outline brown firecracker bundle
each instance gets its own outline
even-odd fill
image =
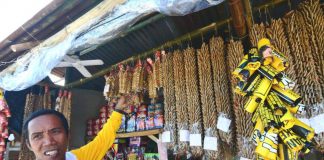
[[[119,79],[119,93],[121,94],[125,94],[126,92],[126,75],[127,75],[125,67],[121,64],[120,63],[118,67],[119,69],[118,75]]]
[[[235,117],[236,130],[237,136],[236,134],[237,142],[238,156],[251,159],[254,159],[254,147],[251,141],[250,140],[250,136],[253,130],[253,125],[251,119],[252,118],[250,114],[244,111],[244,97],[242,97],[234,93],[235,83],[236,85],[236,79],[235,79],[230,75],[232,96],[232,101]],[[227,51],[228,71],[233,71],[240,62],[244,55],[243,52],[243,46],[241,42],[239,41],[235,41],[231,40],[229,44],[227,46]],[[227,74],[231,75],[231,73]]]
[[[229,93],[230,89],[228,85],[229,83],[228,77],[226,69],[225,54],[225,45],[223,39],[220,37],[214,37],[210,39],[210,49],[213,75],[214,93],[218,116],[223,116],[233,122],[233,111],[232,107],[230,103],[230,95]],[[235,135],[234,126],[235,125],[231,124],[228,131],[225,131],[219,130],[219,135],[221,140],[226,143],[232,149],[233,149],[235,144],[233,140]]]
[[[28,148],[24,139],[24,137],[27,135],[22,134],[22,138],[20,151],[19,156],[19,160],[34,160],[35,158],[34,154]],[[34,100],[35,95],[31,93],[30,93],[26,95],[26,99],[24,113],[24,120],[33,112],[34,108]]]
[[[152,59],[150,58],[149,58],[145,61],[147,61],[146,72],[147,70],[147,88],[149,96],[149,98],[157,98],[157,91],[155,85],[156,85],[154,74],[154,63]]]
[[[174,151],[175,154],[177,152],[177,148],[176,143],[177,145],[177,141],[176,114],[176,109],[175,102],[176,102],[174,85],[173,66],[173,56],[172,52],[162,56],[163,79],[164,103],[164,112],[165,122],[164,131],[170,131],[171,135],[171,142],[167,144],[167,148]]]
[[[266,29],[264,24],[262,23],[260,24],[253,24],[252,28],[250,29],[249,34],[250,41],[252,45],[253,46],[257,46],[257,44],[260,39],[265,37],[266,35]]]
[[[124,74],[126,74],[125,78],[126,76],[126,83],[125,81],[126,85],[125,83],[126,89],[126,93],[131,93],[132,89],[132,81],[133,77],[132,68],[130,66],[126,66],[126,73]]]
[[[149,98],[156,98],[157,95],[156,92],[154,85],[153,87],[154,83],[153,73],[148,73],[147,77],[148,87],[148,92]]]
[[[119,92],[119,77],[117,72],[115,71],[109,71],[111,72],[106,75],[105,74],[106,85],[105,83],[104,95],[106,98],[107,100],[109,96],[111,98],[113,97],[117,97]]]
[[[71,114],[71,102],[72,92],[70,91],[64,91],[64,96],[63,96],[65,100],[64,99],[63,110],[61,113],[63,113],[63,114],[66,118],[69,125],[70,125],[71,118],[70,120]]]
[[[202,134],[203,130],[202,119],[201,114],[202,114],[199,95],[199,87],[198,76],[197,59],[194,48],[188,47],[184,52],[185,75],[185,82],[187,99],[188,111],[190,128],[190,134]],[[190,146],[191,153],[194,158],[201,158],[204,152],[202,146]]]
[[[142,63],[139,59],[135,67],[133,75],[132,84],[132,91],[135,92],[141,92],[144,88],[145,90],[146,84],[146,73]]]
[[[319,125],[324,118],[324,49],[323,51],[324,43],[324,16],[323,12],[320,7],[320,4],[318,0],[309,0],[304,2],[299,6],[299,10],[295,11],[287,20],[288,25],[287,30],[289,36],[289,40],[293,49],[297,50],[296,56],[296,60],[299,74],[298,79],[301,84],[301,94],[304,98],[303,101],[309,109],[307,110],[309,115],[311,126],[314,127],[316,133],[315,140],[317,143],[317,149],[324,151],[324,129],[319,127],[315,127]],[[292,35],[294,33],[299,33],[299,35]],[[302,46],[297,46],[297,43]],[[291,30],[293,33],[289,33]]]
[[[304,20],[300,12],[292,12],[287,19],[286,31],[288,35],[288,38],[291,50],[294,54],[295,62],[294,66],[296,72],[297,84],[299,84],[299,89],[298,89],[300,93],[303,98],[302,102],[307,106],[308,117],[311,112],[311,108],[312,108],[321,103],[321,89],[319,81],[320,78],[316,71],[316,67],[313,55],[312,54],[312,50],[310,42],[311,37],[308,35]]]
[[[119,67],[118,77],[119,81],[119,93],[122,94],[130,93],[132,89],[132,81],[133,77],[132,79],[133,74],[132,73],[131,68],[130,66],[126,66],[126,68],[124,65],[120,64]]]
[[[57,111],[58,111],[62,113],[63,113],[64,109],[65,99],[66,101],[65,96],[64,92],[66,92],[64,90],[60,90],[59,93],[59,97],[58,95],[59,99],[59,105],[57,109]]]
[[[178,50],[175,50],[173,54],[173,66],[175,95],[176,101],[177,124],[178,132],[178,154],[181,155],[185,155],[188,150],[189,152],[189,145],[188,141],[181,141],[181,132],[183,132],[183,130],[188,131],[189,129],[189,121],[187,104],[186,87],[183,83],[185,82],[185,69],[184,62],[183,53]]]
[[[306,27],[305,27],[307,31],[310,38],[310,43],[312,51],[313,52],[311,52],[314,58],[314,62],[318,76],[319,76],[319,83],[321,84],[322,96],[323,99],[324,95],[324,48],[324,17],[324,13],[321,11],[320,4],[319,0],[310,0],[303,2],[300,6],[300,11],[303,18],[305,22]]]
[[[290,63],[286,71],[286,73],[292,80],[296,82],[296,72],[294,66],[295,58],[294,60],[294,55],[291,51],[289,47],[289,45],[287,37],[285,33],[284,22],[280,19],[275,20],[274,18],[271,22],[270,26],[267,29],[267,34],[272,41],[273,46],[277,49],[283,53],[284,53],[287,58],[288,62],[290,62]],[[299,93],[297,83],[294,88],[294,92],[295,90],[298,94]]]
[[[47,84],[44,88],[43,104],[42,106],[46,109],[51,109],[51,97],[49,89],[49,87]]]
[[[153,87],[158,89],[162,87],[162,74],[161,67],[162,69],[161,64],[161,52],[159,51],[158,50],[155,54],[155,61],[153,65]]]
[[[44,109],[43,108],[43,104],[44,96],[41,92],[37,95],[35,95],[35,100],[34,104],[35,106],[34,110]]]
[[[198,67],[199,78],[200,88],[200,96],[202,105],[203,121],[205,132],[205,137],[214,137],[218,139],[219,137],[217,129],[217,114],[214,96],[213,88],[212,75],[212,71],[210,55],[208,47],[205,43],[203,43],[200,50],[199,48],[197,51]],[[204,156],[208,159],[216,159],[221,156],[221,150],[218,144],[217,146],[215,146],[214,150],[205,150],[205,154]]]

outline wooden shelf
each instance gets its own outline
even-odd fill
[[[125,138],[134,137],[143,136],[147,136],[151,137],[152,135],[159,134],[163,132],[163,131],[162,127],[161,129],[148,130],[142,131],[133,132],[125,133],[117,133],[116,138]],[[87,135],[86,140],[93,140],[94,137],[95,139],[95,136],[88,136]]]
[[[123,133],[118,133],[116,137],[117,138],[126,138],[133,137],[144,136],[148,136],[157,134],[162,133],[163,129],[156,129],[152,130],[139,131],[135,132]]]

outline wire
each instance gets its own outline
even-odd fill
[[[25,32],[36,41],[39,42],[39,40],[30,33],[22,26],[19,28],[22,28],[24,31]]]
[[[19,59],[23,56],[20,56],[10,61],[5,62],[7,61],[0,61],[0,66],[4,66],[9,64],[16,63],[18,60]]]

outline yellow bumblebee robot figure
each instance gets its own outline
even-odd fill
[[[258,159],[271,160],[289,160],[297,159],[298,153],[301,152],[308,153],[313,145],[311,142],[314,136],[314,129],[294,117],[294,114],[300,114],[305,111],[305,106],[301,104],[301,97],[292,90],[295,85],[295,83],[284,74],[284,71],[288,65],[287,58],[272,46],[269,39],[263,38],[258,43],[258,48],[252,48],[247,55],[245,55],[242,61],[232,74],[237,80],[237,85],[234,92],[249,98],[245,104],[244,109],[253,115],[252,120],[255,126],[251,138],[256,145],[255,151],[257,155]]]

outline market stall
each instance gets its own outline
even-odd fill
[[[77,24],[70,25],[70,34],[61,32],[30,51],[22,58],[21,63],[35,68],[42,58],[52,62],[42,70],[38,70],[37,75],[28,79],[28,84],[23,81],[18,81],[17,85],[9,82],[22,75],[33,73],[33,70],[23,69],[16,63],[0,73],[2,88],[6,90],[20,90],[35,84],[46,76],[46,72],[59,69],[53,68],[67,55],[71,57],[70,51],[82,60],[101,59],[106,63],[102,66],[90,68],[90,77],[84,77],[75,69],[68,68],[65,73],[67,84],[63,87],[41,85],[45,89],[36,95],[27,94],[24,118],[38,106],[59,110],[66,116],[71,126],[71,134],[78,135],[70,140],[70,149],[76,148],[90,141],[95,137],[111,114],[120,96],[125,96],[129,105],[124,111],[125,115],[113,146],[103,159],[230,159],[235,157],[241,159],[296,159],[309,156],[323,156],[324,140],[324,127],[321,122],[324,118],[324,71],[323,34],[324,14],[320,1],[308,0],[303,2],[273,1],[266,3],[251,1],[231,1],[206,3],[208,7],[201,7],[200,3],[188,10],[170,10],[180,4],[167,8],[162,8],[160,3],[158,12],[178,17],[171,17],[159,14],[149,15],[155,8],[148,8],[139,14],[144,20],[125,19],[126,24],[116,23],[122,28],[136,23],[136,25],[125,30],[118,30],[118,34],[110,30],[109,18],[80,29]],[[273,49],[272,56],[283,60],[266,63],[262,56],[264,45]],[[23,141],[20,159],[32,159]],[[52,54],[57,48],[61,53],[52,60],[45,55]],[[108,14],[97,9],[90,17]],[[263,45],[259,45],[264,37],[272,40]],[[127,9],[134,4],[124,3],[120,6]],[[136,3],[140,8],[149,6]],[[122,9],[112,13],[116,14],[126,10]],[[191,28],[188,24],[196,25]],[[285,65],[280,69],[279,64]],[[53,43],[51,47],[45,46]]]

